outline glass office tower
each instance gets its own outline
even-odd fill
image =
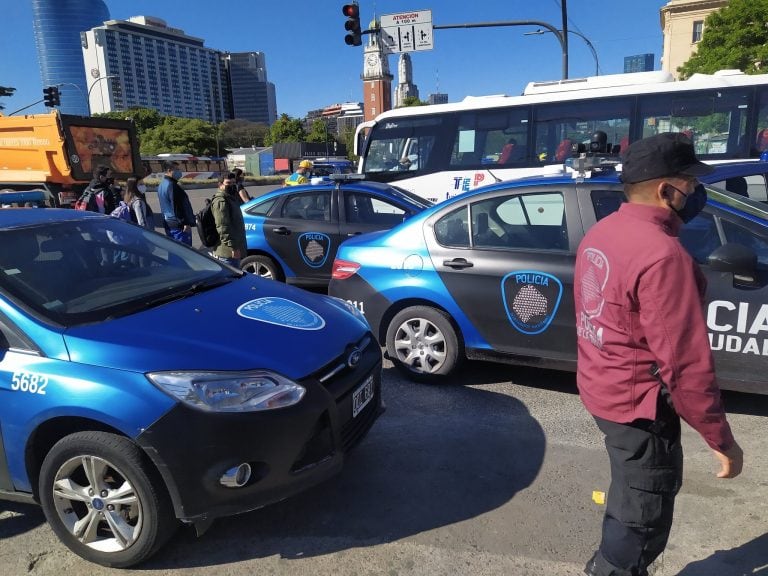
[[[85,75],[80,33],[102,24],[110,18],[108,9],[103,0],[32,0],[33,16],[33,25],[42,81],[41,94],[42,98],[42,87],[59,85],[61,96],[60,112],[69,114],[89,115],[87,96],[89,87]]]

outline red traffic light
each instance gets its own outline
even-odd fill
[[[359,6],[356,4],[347,4],[343,6],[342,11],[343,15],[349,18],[358,19],[359,17]]]

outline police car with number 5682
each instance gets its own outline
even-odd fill
[[[465,358],[489,360],[575,371],[576,345],[573,281],[576,250],[587,228],[617,209],[624,199],[621,181],[606,159],[584,159],[582,170],[562,169],[558,174],[498,183],[451,198],[419,214],[394,229],[349,239],[339,248],[328,293],[347,300],[365,313],[374,333],[396,366],[412,379],[436,381],[452,373]],[[768,375],[764,369],[768,360],[768,205],[710,186],[705,210],[682,229],[680,241],[702,268],[708,282],[705,314],[718,377],[721,387],[768,394]]]
[[[117,219],[87,212],[50,209],[0,209],[0,498],[40,502],[51,527],[65,545],[84,558],[107,566],[126,567],[148,559],[173,533],[180,521],[195,525],[199,534],[216,518],[259,508],[313,486],[340,471],[347,451],[363,438],[382,410],[380,388],[381,352],[361,314],[345,302],[246,274],[161,235]]]

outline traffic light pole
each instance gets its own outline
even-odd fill
[[[45,98],[43,98],[28,105],[15,111],[8,114],[8,116],[10,116],[27,109],[38,104],[43,102]]]
[[[553,26],[545,22],[532,20],[528,21],[509,21],[465,24],[443,25],[433,25],[434,30],[441,29],[474,28],[516,26],[537,26],[545,28],[556,36],[561,45],[562,53],[562,79],[568,79],[568,50],[566,34]]]

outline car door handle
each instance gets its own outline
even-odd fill
[[[363,232],[358,231],[356,232],[347,233],[347,236],[350,237],[351,237],[363,234],[361,233]]]
[[[458,269],[462,269],[466,268],[473,267],[473,263],[468,261],[463,258],[455,258],[451,260],[444,260],[443,265],[451,268]]]
[[[291,234],[291,230],[288,228],[284,226],[279,226],[281,227],[273,228],[273,233],[280,235],[287,235]]]

